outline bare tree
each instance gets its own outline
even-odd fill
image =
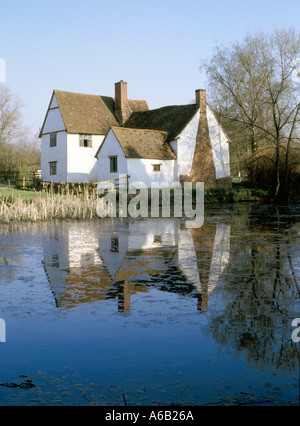
[[[259,159],[265,158],[273,164],[275,169],[274,198],[278,196],[281,183],[280,171],[283,157],[285,158],[285,181],[287,181],[292,148],[299,139],[300,105],[300,88],[299,79],[295,78],[298,70],[298,58],[300,54],[300,36],[292,29],[287,30],[276,30],[271,34],[260,33],[255,35],[247,35],[242,43],[235,43],[226,48],[217,46],[211,61],[203,63],[201,68],[205,70],[209,80],[212,107],[216,110],[226,129],[231,133],[234,151],[239,163],[239,167],[249,166]]]
[[[37,141],[32,141],[28,131],[22,123],[20,110],[21,106],[20,100],[9,90],[7,86],[0,84],[0,168],[4,171],[16,171],[19,167],[30,166],[38,167],[39,162],[40,150]]]

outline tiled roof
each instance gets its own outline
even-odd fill
[[[114,116],[100,96],[94,95],[88,95],[54,90],[54,92],[68,133],[91,134],[106,134],[110,127],[118,124],[116,117]]]
[[[115,115],[115,99],[111,97],[95,95],[91,95],[55,90],[54,94],[58,103],[67,132],[75,134],[83,134],[106,135],[111,127],[119,142],[127,158],[172,159],[176,159],[176,156],[168,143],[176,138],[187,125],[199,109],[199,105],[195,104],[168,106],[156,109],[150,111],[146,101],[142,100],[127,100],[132,113],[124,127],[120,127],[120,124]],[[43,133],[43,127],[41,133]]]
[[[140,158],[149,159],[172,160],[176,159],[176,156],[170,146],[166,141],[167,137],[167,133],[162,131],[157,131],[141,129],[135,129],[120,127],[111,127],[122,148],[127,158]]]
[[[114,98],[96,95],[91,95],[62,91],[54,90],[57,102],[60,109],[65,126],[68,133],[79,134],[85,134],[104,135],[107,133],[111,126],[118,126],[119,123],[115,115],[115,103]],[[130,100],[128,102],[132,111],[140,111],[147,110],[148,106],[146,101]],[[41,135],[43,130],[42,128]]]
[[[128,100],[128,102],[130,109],[134,112],[146,111],[149,110],[148,103],[144,100]],[[100,96],[113,115],[115,115],[115,98],[111,97],[104,96]]]
[[[125,124],[127,128],[143,129],[160,130],[168,133],[167,141],[173,141],[183,130],[193,117],[199,108],[198,104],[187,104],[189,105],[175,106],[168,106],[157,109],[145,111],[133,112]]]

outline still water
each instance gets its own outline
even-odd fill
[[[91,223],[63,222],[57,223],[2,225],[0,229],[0,316],[6,323],[6,343],[0,343],[0,405],[78,405],[133,406],[184,405],[299,405],[299,344],[292,340],[292,319],[300,317],[299,295],[300,261],[300,206],[282,207],[247,205],[221,207],[206,206],[204,225],[198,229],[187,229],[183,219],[107,219]]]

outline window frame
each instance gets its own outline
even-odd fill
[[[91,148],[93,147],[92,136],[93,135],[86,135],[82,134],[80,135],[79,136],[79,147],[82,148]]]
[[[161,172],[161,165],[163,164],[159,163],[157,164],[152,164],[152,171],[156,173],[159,172]]]
[[[113,253],[119,253],[119,238],[118,236],[115,236],[111,237],[111,250],[109,250]]]
[[[111,156],[109,157],[110,161],[110,173],[118,173],[118,157],[116,156]]]
[[[50,136],[50,148],[56,147],[57,145],[57,133],[51,133]]]
[[[56,176],[57,174],[57,161],[51,161],[53,162],[49,162],[50,170],[50,176]]]

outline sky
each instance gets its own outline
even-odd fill
[[[254,34],[261,31],[271,32],[275,29],[290,28],[300,32],[300,0],[108,0],[0,0],[0,80],[5,65],[5,84],[21,99],[23,123],[29,128],[32,135],[37,134],[42,125],[53,89],[108,96],[114,96],[114,83],[123,80],[128,83],[128,99],[146,99],[151,109],[167,105],[186,104],[194,100],[196,89],[207,89],[207,78],[199,69],[201,62],[209,60],[217,44],[228,46],[234,42],[241,42],[248,33]]]

